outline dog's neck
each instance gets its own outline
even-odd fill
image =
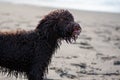
[[[61,41],[60,41],[58,36],[54,35],[56,34],[52,32],[50,33],[46,33],[46,34],[42,32],[44,31],[37,31],[37,35],[40,36],[41,39],[46,40],[46,43],[50,49],[51,46],[52,49],[55,49],[59,47]],[[53,47],[54,47],[55,48],[53,48]]]
[[[53,48],[55,49],[59,47],[59,40],[57,39],[59,39],[54,33],[52,34],[53,33],[49,34],[50,35],[45,37],[47,37],[47,41],[51,47],[55,47]]]

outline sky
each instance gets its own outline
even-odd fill
[[[0,0],[0,1],[5,2],[9,2],[17,4],[27,4],[39,6],[56,7],[59,8],[67,8],[74,9],[83,10],[96,11],[109,12],[120,13],[120,0]]]

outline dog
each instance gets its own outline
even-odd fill
[[[52,56],[57,48],[60,47],[60,44],[62,40],[64,40],[68,43],[71,43],[72,41],[77,39],[81,31],[81,28],[79,24],[74,21],[74,18],[72,14],[67,10],[59,9],[61,10],[56,10],[51,12],[47,15],[46,15],[42,18],[37,26],[34,30],[28,31],[17,31],[14,33],[4,32],[0,32],[0,66],[1,66],[0,70],[5,73],[9,73],[7,74],[18,76],[18,74],[25,74],[28,79],[29,80],[43,80],[44,77],[49,64],[51,61]]]

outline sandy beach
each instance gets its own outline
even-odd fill
[[[76,42],[74,42],[71,44],[67,44],[67,43],[63,41],[61,46],[56,52],[53,56],[52,62],[49,67],[49,72],[45,78],[48,80],[120,80],[120,13],[113,13],[93,12],[87,11],[69,10],[73,15],[75,17],[75,21],[76,21],[80,24],[82,28],[82,32]],[[32,6],[28,5],[21,5],[6,3],[0,3],[0,31],[4,32],[5,31],[25,30],[30,30],[34,29],[42,17],[46,14],[55,9],[51,8],[41,7]],[[5,74],[4,76],[1,72],[0,76],[0,80],[25,80],[25,79],[21,77],[17,79],[13,76],[14,77],[7,77]]]

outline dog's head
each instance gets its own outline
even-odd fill
[[[71,42],[71,40],[76,40],[81,31],[81,28],[79,24],[75,22],[73,17],[71,13],[67,10],[56,10],[52,12],[47,15],[42,19],[37,27],[37,29],[38,29],[42,30],[45,34],[50,35],[52,32],[52,35],[57,37],[59,39],[64,39],[68,42]]]

